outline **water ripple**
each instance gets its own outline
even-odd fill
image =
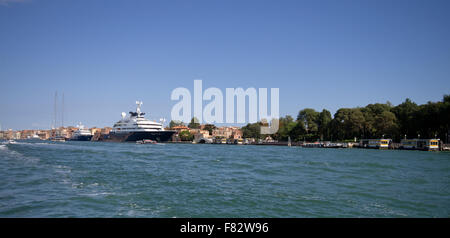
[[[152,145],[146,146],[122,143],[69,142],[65,143],[20,141],[15,144],[0,143],[0,217],[448,217],[450,213],[450,154],[407,151],[385,151],[348,149],[344,150],[267,146],[194,145],[178,144]]]

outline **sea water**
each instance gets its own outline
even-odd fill
[[[450,217],[450,152],[439,152],[384,150],[308,148],[277,146],[187,144],[148,144],[92,142],[55,142],[23,140],[11,145],[4,141],[0,143],[0,217]]]

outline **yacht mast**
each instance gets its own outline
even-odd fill
[[[52,129],[56,129],[57,117],[57,91],[55,91],[54,104],[54,119],[52,127]]]
[[[61,117],[62,117],[61,119],[62,127],[64,127],[64,92],[62,95],[62,102]]]

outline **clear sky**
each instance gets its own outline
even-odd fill
[[[130,1],[94,0],[90,1],[26,0],[0,0],[0,122],[3,129],[48,129],[52,123],[54,93],[65,94],[65,125],[82,122],[89,127],[110,126],[120,118],[120,112],[134,110],[136,100],[144,101],[142,108],[150,119],[163,117],[170,118],[171,107],[177,102],[169,100],[171,91],[179,86],[193,90],[193,79],[203,79],[203,88],[216,87],[224,91],[228,87],[280,88],[280,114],[296,116],[302,108],[327,109],[334,113],[338,108],[362,106],[372,103],[389,101],[396,106],[408,97],[419,104],[441,100],[443,95],[450,93],[450,1],[417,0],[386,0],[242,1],[219,0],[197,1]]]

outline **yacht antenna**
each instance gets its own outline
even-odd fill
[[[140,107],[142,106],[143,102],[141,101],[136,101],[137,107],[136,111],[138,115],[138,117],[141,113]]]

